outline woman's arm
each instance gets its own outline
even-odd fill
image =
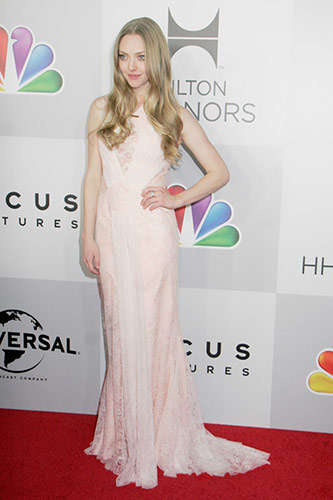
[[[203,198],[226,184],[229,180],[229,172],[223,160],[208,139],[205,133],[200,125],[190,112],[184,108],[181,108],[181,116],[183,124],[181,139],[194,155],[207,174],[191,187],[184,191],[176,195],[172,196],[165,188],[150,186],[143,191],[143,195],[142,204],[144,208],[148,207],[152,210],[160,206],[175,209],[190,204]],[[151,192],[154,192],[154,198],[151,197]]]
[[[97,207],[97,201],[100,185],[102,173],[101,159],[98,148],[96,129],[100,126],[101,120],[101,115],[103,108],[103,98],[98,98],[92,103],[88,121],[88,166],[84,181],[83,216],[83,230],[82,234],[83,254],[83,259],[89,271],[95,274],[99,274],[99,251],[94,239],[95,226]]]

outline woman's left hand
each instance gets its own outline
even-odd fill
[[[178,208],[177,200],[176,196],[171,195],[166,187],[156,186],[148,186],[142,193],[142,199],[141,204],[145,210],[146,209],[153,210],[159,207],[162,207],[170,209],[174,209]]]

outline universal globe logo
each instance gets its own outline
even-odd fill
[[[52,338],[44,331],[43,327],[39,321],[29,313],[20,310],[12,309],[0,311],[0,323],[1,327],[0,334],[0,370],[7,372],[16,374],[29,372],[41,364],[47,352],[59,352],[63,354],[72,355],[79,354],[71,347],[71,339],[68,337],[64,339],[59,336]]]

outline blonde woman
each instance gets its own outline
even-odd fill
[[[157,24],[149,18],[139,18],[128,22],[119,33],[114,46],[114,87],[110,94],[94,101],[89,115],[88,166],[84,186],[84,208],[83,255],[88,270],[98,275],[101,283],[107,351],[107,368],[99,405],[98,418],[93,441],[85,453],[95,455],[117,476],[116,484],[120,486],[133,482],[144,489],[157,486],[157,466],[168,476],[206,472],[213,475],[243,472],[267,463],[268,454],[212,435],[204,427],[188,364],[185,357],[178,321],[177,300],[177,267],[178,235],[174,209],[199,200],[226,184],[229,178],[227,167],[193,116],[177,104],[171,88],[170,58],[165,37]],[[165,175],[171,165],[179,159],[178,147],[181,142],[185,142],[207,173],[200,181],[180,194],[171,197],[166,187]]]

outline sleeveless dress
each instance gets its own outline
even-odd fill
[[[174,477],[178,474],[206,473],[219,476],[242,473],[268,463],[269,454],[213,435],[205,429],[182,340],[178,320],[177,291],[177,276],[178,232],[174,211],[162,208],[144,210],[140,204],[142,190],[148,186],[165,186],[165,175],[170,165],[164,159],[159,136],[146,117],[144,107],[140,106],[131,119],[132,133],[124,143],[111,151],[98,139],[103,169],[102,185],[99,193],[96,226],[96,239],[100,252],[100,278],[104,320],[107,368],[100,398],[97,422],[93,442],[84,452],[95,456],[117,475],[116,486],[133,483],[144,488],[154,488],[157,484],[157,467],[163,470],[165,475]]]

